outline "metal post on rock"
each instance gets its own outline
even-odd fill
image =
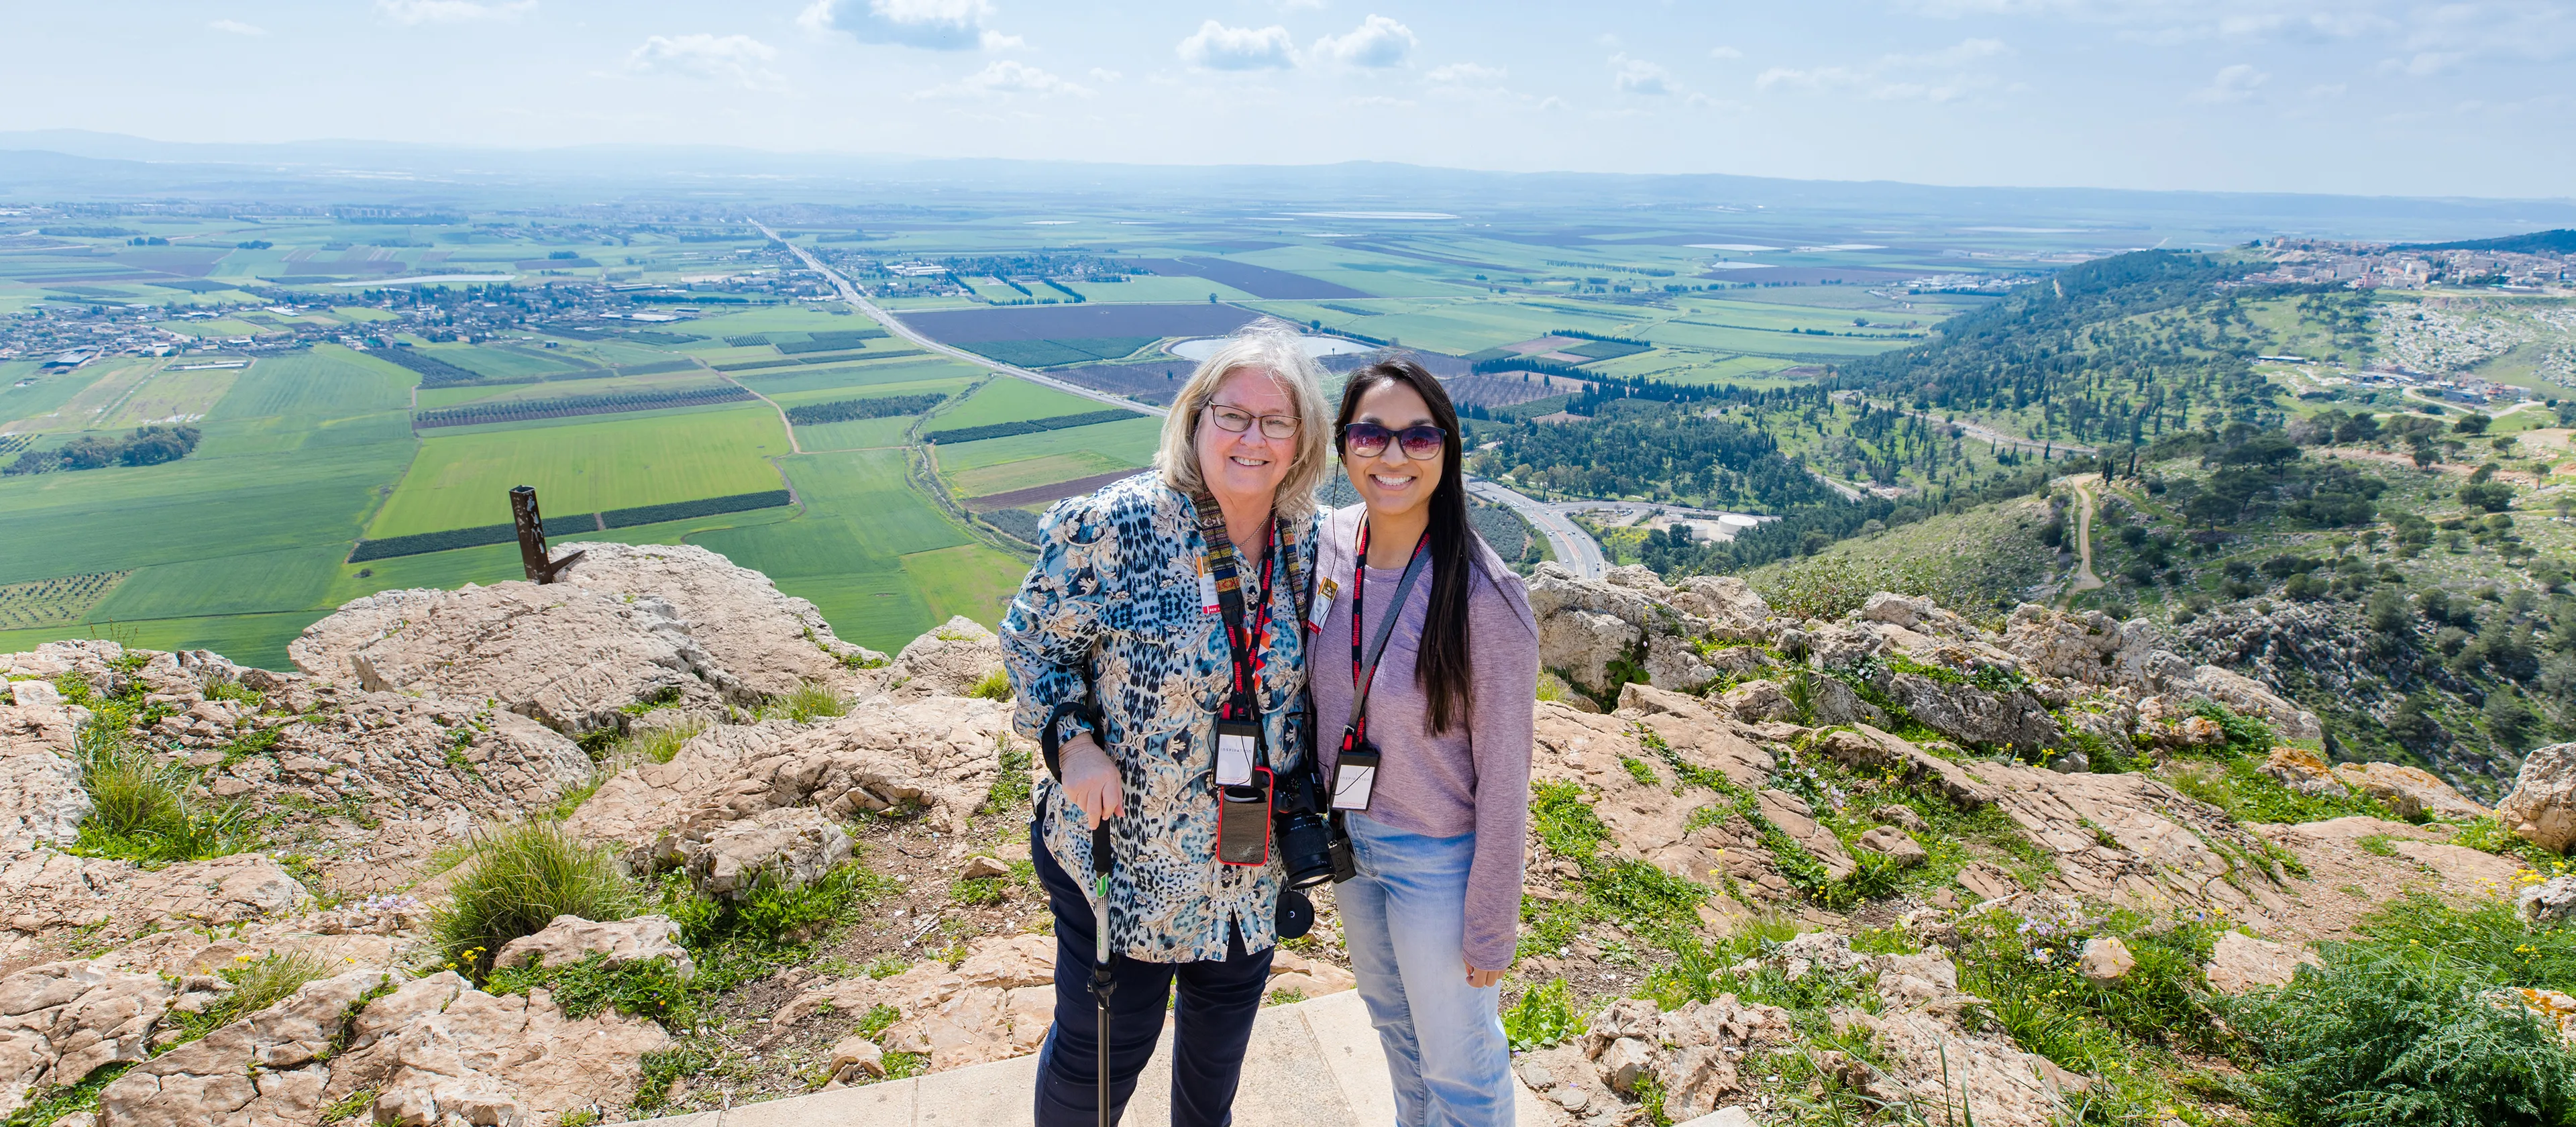
[[[533,487],[523,485],[512,488],[509,493],[525,576],[528,580],[542,585],[555,582],[561,573],[587,554],[579,550],[559,560],[550,560],[537,500]]]

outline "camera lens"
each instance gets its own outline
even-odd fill
[[[1303,937],[1310,931],[1315,919],[1315,911],[1309,898],[1291,887],[1280,892],[1275,913],[1275,932],[1280,939],[1295,939]]]

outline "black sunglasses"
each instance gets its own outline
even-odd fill
[[[1446,433],[1441,427],[1425,424],[1394,430],[1376,423],[1352,422],[1342,426],[1341,443],[1345,455],[1363,458],[1379,457],[1392,442],[1399,446],[1408,459],[1424,460],[1436,457],[1442,452]]]

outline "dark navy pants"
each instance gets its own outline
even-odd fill
[[[1156,1046],[1173,986],[1178,985],[1170,1113],[1173,1127],[1227,1127],[1251,1028],[1264,1000],[1273,949],[1245,954],[1241,932],[1231,933],[1226,959],[1159,964],[1113,955],[1110,1048],[1113,1120],[1120,1116]],[[1032,860],[1052,907],[1058,946],[1055,974],[1056,1006],[1053,1025],[1040,1051],[1035,1104],[1035,1127],[1096,1127],[1097,1014],[1091,983],[1095,949],[1093,911],[1083,887],[1054,860],[1033,823]]]

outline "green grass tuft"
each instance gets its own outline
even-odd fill
[[[465,869],[452,886],[450,901],[433,915],[432,930],[441,950],[455,966],[478,978],[489,968],[492,955],[507,942],[542,930],[557,915],[572,915],[591,920],[623,920],[637,904],[637,892],[607,852],[578,842],[557,823],[537,819],[483,831],[471,843]]]

